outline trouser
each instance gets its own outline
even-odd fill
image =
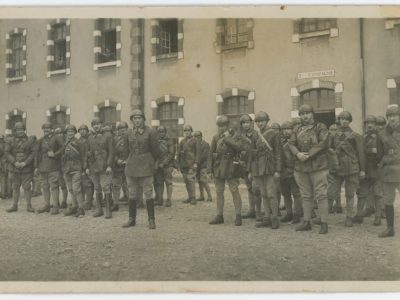
[[[154,212],[153,188],[154,177],[152,176],[138,177],[134,177],[126,176],[127,183],[129,196],[129,200],[134,202],[138,200],[141,195],[144,195],[144,199],[146,200],[146,206],[149,220],[151,219],[155,219]]]
[[[277,185],[275,179],[273,175],[265,175],[261,176],[254,176],[256,186],[260,189],[262,200],[263,205],[265,212],[265,218],[270,218],[270,213],[274,217],[278,217],[279,209],[279,205],[277,197]]]
[[[10,172],[11,176],[13,192],[13,201],[14,205],[17,205],[19,200],[20,192],[21,185],[24,191],[24,194],[27,205],[29,206],[31,205],[32,189],[33,174],[32,172],[26,173],[22,173]]]
[[[248,193],[249,207],[249,211],[252,212],[256,211],[256,212],[260,213],[261,211],[261,193],[259,187],[255,184],[255,180],[254,179],[250,180],[248,174],[246,174],[245,177],[245,182]]]
[[[82,172],[80,171],[73,171],[64,174],[64,178],[67,185],[69,192],[75,197],[71,197],[72,199],[72,206],[73,208],[80,207],[78,208],[83,208],[83,198],[81,186],[82,182],[81,183],[82,177]]]
[[[0,195],[4,197],[7,195],[7,182],[6,171],[0,170]]]
[[[100,194],[109,195],[111,194],[112,176],[112,173],[108,174],[104,171],[105,172],[102,172],[91,174],[91,179],[93,183],[96,194]],[[104,199],[106,198],[105,196]]]
[[[84,200],[84,202],[88,203],[92,203],[93,199],[94,187],[93,183],[88,175],[87,176],[86,174],[82,176],[82,193]]]
[[[303,172],[295,171],[294,173],[295,179],[299,187],[301,196],[304,215],[304,221],[311,221],[311,214],[313,207],[313,202],[315,198],[317,202],[319,207],[321,222],[327,223],[328,213],[327,185],[328,186],[327,180],[327,176],[328,170],[318,170],[320,171],[308,172]]]
[[[121,193],[121,189],[123,189],[123,186],[126,186],[126,180],[124,171],[120,171],[122,172],[115,172],[113,173],[112,182],[112,191],[114,204],[118,205]]]
[[[357,192],[357,215],[362,217],[364,209],[371,206],[375,207],[375,216],[380,218],[381,214],[381,210],[383,209],[383,196],[382,185],[380,181],[376,178],[366,178],[361,180]]]
[[[281,192],[284,198],[285,207],[288,214],[294,214],[298,216],[302,216],[302,202],[299,187],[296,182],[294,178],[295,177],[284,177],[286,178],[281,178],[280,183]],[[293,199],[292,201],[292,197],[293,195]]]
[[[210,200],[212,198],[210,189],[208,181],[207,170],[207,168],[202,168],[197,170],[197,174],[196,175],[199,187],[200,198],[204,198],[204,189],[206,190],[207,196]]]
[[[67,201],[68,195],[68,191],[67,186],[65,181],[64,176],[62,172],[60,172],[59,183],[62,193],[63,198],[62,201],[64,203],[68,202]]]
[[[188,194],[188,196],[190,200],[194,200],[195,198],[195,190],[196,174],[195,170],[193,168],[190,168],[186,169],[181,169],[181,170]]]
[[[346,216],[349,217],[353,217],[354,201],[354,197],[358,187],[359,183],[359,174],[357,173],[358,174],[354,174],[346,176],[339,176],[335,174],[332,174],[333,181],[332,184],[333,193],[338,194],[341,190],[341,186],[343,182],[345,183],[345,187],[346,207]]]
[[[329,172],[327,178],[328,182],[328,186],[327,190],[328,202],[329,209],[333,208],[334,202],[336,207],[341,207],[341,193],[340,189],[338,190],[336,189],[335,191],[334,182],[334,175],[330,173]]]
[[[234,205],[235,209],[236,215],[240,215],[241,214],[241,210],[242,204],[240,195],[238,187],[239,187],[239,179],[237,178],[231,179],[215,178],[214,180],[215,184],[216,192],[217,201],[216,199],[217,207],[217,214],[222,216],[223,214],[224,202],[224,198],[225,182],[229,183],[228,184],[229,189],[232,195]]]
[[[13,192],[12,183],[12,176],[11,172],[7,171],[6,176],[7,177],[6,181],[6,185],[7,195],[11,196]]]
[[[53,171],[51,172],[40,172],[39,176],[45,203],[45,206],[48,207],[50,206],[50,197],[52,200],[53,206],[58,207],[59,205],[59,182],[60,172],[58,171]]]
[[[172,196],[173,188],[172,176],[173,168],[172,166],[168,167],[162,168],[157,169],[157,170],[154,176],[154,188],[156,195],[156,200],[160,202],[164,201],[163,200],[164,188],[164,184],[166,185],[167,191],[167,200],[171,200]]]
[[[384,204],[389,206],[393,206],[395,200],[396,194],[396,188],[399,193],[400,191],[400,182],[382,182],[383,194],[383,198]]]

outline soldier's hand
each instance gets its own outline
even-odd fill
[[[248,175],[248,180],[251,181],[252,181],[252,176],[250,172]]]
[[[298,153],[297,153],[296,157],[301,161],[303,162],[308,159],[308,157],[305,153],[301,152],[300,152]]]
[[[90,176],[90,170],[88,169],[85,170],[86,175]]]
[[[364,179],[366,174],[365,173],[364,171],[360,171],[359,175],[360,179]]]
[[[118,160],[117,161],[118,166],[119,165],[123,165],[124,163],[124,161],[120,159]]]
[[[20,164],[20,168],[24,168],[26,165],[26,163],[24,162],[20,162],[19,166]]]
[[[15,162],[14,164],[15,168],[19,169],[20,167],[20,162]]]
[[[194,163],[193,165],[193,169],[195,169],[196,171],[197,167],[197,163]]]
[[[108,166],[106,170],[106,174],[109,175],[112,173],[112,170],[110,166]]]
[[[53,158],[55,155],[53,151],[48,151],[47,156],[51,158]]]

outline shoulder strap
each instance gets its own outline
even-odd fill
[[[269,143],[268,142],[265,138],[260,131],[255,131],[259,134],[258,135],[265,145],[267,146],[268,150],[272,152],[273,150]]]

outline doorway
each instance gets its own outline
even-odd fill
[[[325,124],[328,128],[333,124],[335,124],[336,119],[335,112],[334,110],[330,111],[316,111],[315,114],[314,119],[319,122]]]

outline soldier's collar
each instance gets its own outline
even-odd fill
[[[143,134],[144,132],[144,126],[140,126],[142,127],[136,127],[133,129],[135,133]]]

